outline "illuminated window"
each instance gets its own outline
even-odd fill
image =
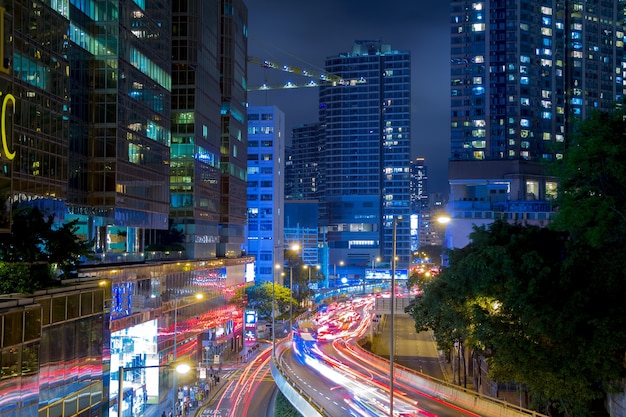
[[[558,184],[555,182],[546,182],[545,187],[545,191],[546,199],[551,200],[555,199],[557,198],[558,188]]]
[[[526,181],[526,198],[530,200],[538,199],[539,195],[539,183],[536,181]]]

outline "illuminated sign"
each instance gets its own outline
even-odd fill
[[[378,279],[391,280],[391,269],[365,269],[365,279]],[[408,270],[404,269],[395,270],[395,280],[408,280]]]
[[[257,312],[254,310],[246,310],[244,315],[245,319],[245,327],[248,328],[256,328],[257,322]]]
[[[6,94],[4,98],[2,106],[1,119],[1,126],[0,126],[2,134],[2,143],[4,155],[10,160],[13,160],[15,157],[15,152],[10,152],[8,148],[7,138],[6,131],[6,125],[7,103],[10,101],[12,104],[13,108],[15,108],[15,97],[11,94]]]

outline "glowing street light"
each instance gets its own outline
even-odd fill
[[[303,268],[308,270],[308,277],[307,288],[310,293],[311,281],[311,270],[313,267],[314,266],[307,265],[303,265]],[[321,265],[315,265],[315,268],[319,271],[321,267]],[[311,303],[310,296],[309,294],[309,296],[309,308]]]
[[[275,298],[276,272],[273,274],[272,297],[272,338],[273,342],[272,347],[272,356],[275,356],[276,339],[275,330],[275,320],[276,314],[275,305],[276,303]],[[301,248],[299,244],[295,243],[290,246],[284,246],[278,245],[274,247],[274,259],[276,259],[276,251],[279,249],[288,249],[293,251],[297,251]],[[290,297],[292,297],[291,269],[290,271]],[[275,270],[281,269],[283,266],[279,264],[275,264]],[[292,309],[291,300],[290,301],[290,313],[292,313]],[[291,320],[290,322],[290,329],[291,327]]]
[[[391,290],[390,307],[391,311],[390,318],[390,413],[390,417],[393,417],[394,387],[394,332],[395,288],[396,262],[397,263],[396,253],[397,241],[397,224],[399,220],[402,220],[402,216],[397,216],[393,218],[392,235],[392,239],[391,282]]]
[[[333,277],[334,275],[335,286],[336,286],[338,282],[337,269],[337,265],[335,262],[334,266],[334,270]],[[340,267],[344,265],[344,261],[342,260],[340,260],[339,263]]]
[[[177,344],[178,322],[178,313],[179,297],[174,299],[175,304],[174,307],[174,340],[173,359],[174,364],[177,359]],[[177,385],[176,372],[173,375],[173,385],[174,399],[172,407],[172,415],[175,416],[176,414],[176,404],[178,400],[177,393]],[[203,293],[196,293],[194,296],[195,299],[199,300],[203,298]]]

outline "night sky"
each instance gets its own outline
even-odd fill
[[[449,1],[439,0],[247,0],[249,32],[248,55],[314,71],[323,72],[325,58],[351,51],[355,40],[379,40],[397,50],[410,51],[412,60],[412,157],[424,157],[429,170],[429,192],[447,193],[447,165],[450,149],[449,49]],[[298,88],[296,89],[249,92],[249,105],[275,105],[285,113],[287,134],[290,139],[292,128],[298,125],[317,122],[318,88]],[[300,76],[248,64],[249,85],[258,85],[265,82],[273,84],[291,81],[302,84],[309,80]]]

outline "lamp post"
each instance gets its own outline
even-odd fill
[[[308,270],[308,280],[307,284],[308,296],[308,307],[310,308],[312,305],[311,296],[310,291],[311,293],[311,272],[312,266],[308,265],[305,265],[302,267]],[[315,266],[318,271],[322,267],[319,265],[315,265]]]
[[[128,367],[120,366],[118,373],[119,377],[118,384],[118,417],[123,417],[123,389],[124,373],[127,371],[142,369],[159,368],[171,366],[168,364],[164,365],[156,365],[140,366]],[[191,368],[187,363],[182,363],[177,365],[174,369],[173,377],[175,381],[176,373],[184,374],[188,373]],[[130,412],[130,416],[133,417],[133,404],[131,399]],[[174,390],[175,396],[176,394],[176,390]],[[173,411],[175,414],[175,409]]]
[[[335,286],[337,286],[338,279],[337,274],[337,265],[335,262],[334,267],[334,272],[333,277],[334,275]],[[342,260],[340,260],[339,263],[340,266],[342,266],[344,265],[344,261]]]
[[[391,275],[391,287],[390,310],[391,310],[390,317],[390,413],[390,417],[393,417],[394,389],[394,326],[395,294],[395,284],[396,264],[397,260],[396,257],[397,235],[396,233],[398,221],[402,219],[402,216],[397,216],[393,218],[392,233],[392,244]]]
[[[272,356],[275,356],[276,343],[275,324],[275,318],[276,314],[275,305],[276,304],[275,297],[276,271],[284,266],[279,264],[275,264],[275,270],[273,274],[272,297]],[[298,244],[294,244],[290,246],[275,245],[274,250],[274,260],[276,260],[276,251],[281,248],[288,249],[296,251],[300,249],[300,247]],[[290,298],[292,293],[291,280],[291,273],[290,276]],[[290,301],[290,314],[292,310],[291,300]]]
[[[177,358],[177,336],[178,314],[178,303],[180,298],[175,298],[174,301],[175,302],[174,309],[174,339],[173,358],[173,362],[176,362]],[[178,399],[176,371],[173,375],[173,388],[174,398],[172,406],[172,416],[176,416],[176,406]],[[198,293],[193,296],[199,300],[203,298],[203,294]]]
[[[276,264],[275,267],[275,271],[273,272],[272,299],[272,355],[274,358],[275,352],[275,348],[276,344],[275,343],[276,339],[275,332],[275,315],[276,317],[275,304],[276,304],[275,300],[276,270],[280,269],[280,265]]]
[[[289,331],[291,331],[293,327],[293,301],[292,303],[293,297],[293,287],[292,283],[293,273],[293,267],[290,261],[289,276],[290,300],[289,301],[290,316],[289,327]]]

